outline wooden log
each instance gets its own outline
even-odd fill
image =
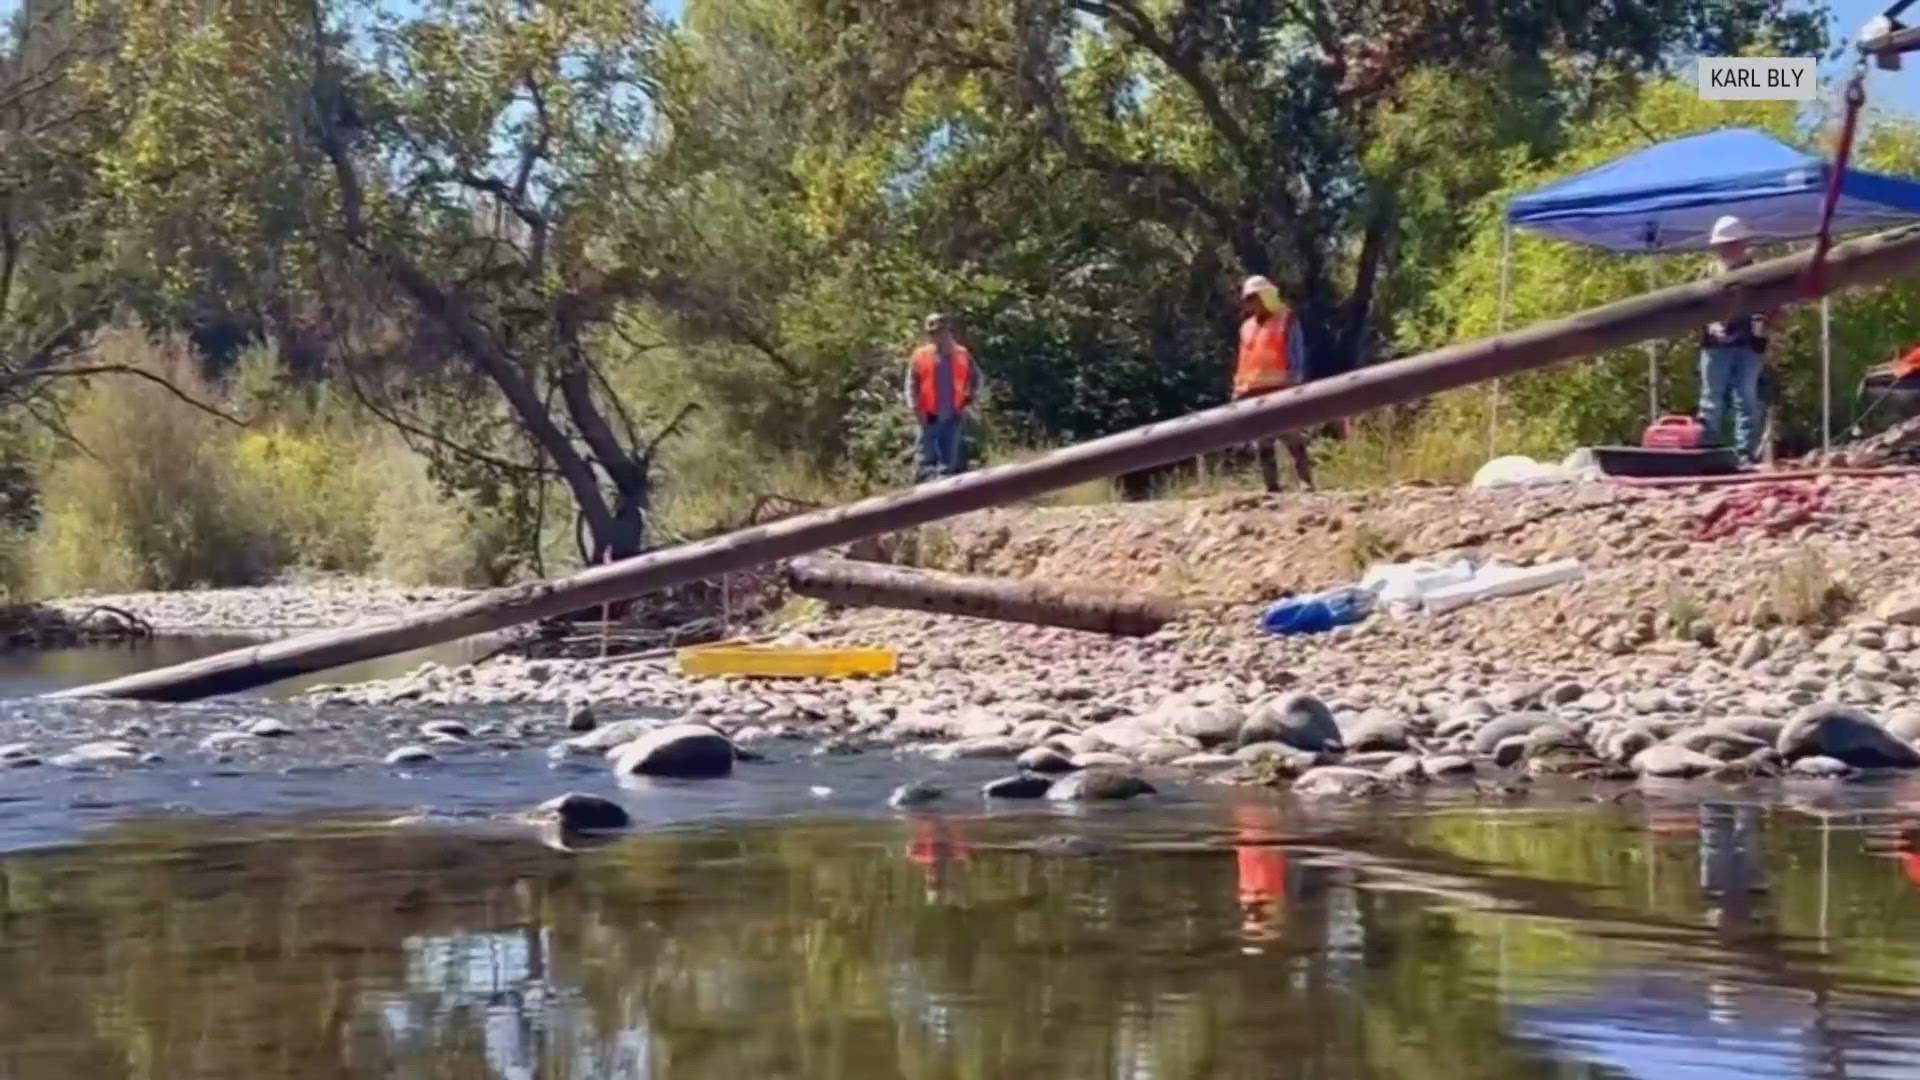
[[[1165,597],[1064,587],[1042,582],[960,575],[854,560],[805,558],[788,566],[788,587],[796,594],[844,606],[875,606],[1067,628],[1120,636],[1148,636],[1184,613],[1182,604]]]
[[[433,645],[794,557],[1100,479],[1149,468],[1454,389],[1699,328],[1742,311],[1767,310],[1805,301],[1800,283],[1812,253],[1798,253],[1709,279],[1693,281],[1489,338],[1448,347],[1058,450],[1035,459],[931,482],[907,491],[795,517],[589,569],[563,579],[492,591],[429,613],[278,641],[56,693],[53,697],[110,697],[155,700],[187,700],[250,689],[282,679]],[[1832,289],[1884,282],[1920,268],[1920,227],[1910,226],[1835,246],[1828,254],[1824,278]]]

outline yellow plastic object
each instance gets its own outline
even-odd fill
[[[723,644],[682,649],[676,654],[682,675],[705,677],[731,675],[766,678],[826,678],[833,679],[892,675],[897,669],[897,654],[893,649],[805,648]]]

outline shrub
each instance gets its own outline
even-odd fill
[[[238,430],[150,381],[127,375],[98,376],[78,393],[69,426],[74,445],[43,474],[44,509],[30,557],[35,588],[44,593],[247,584],[266,578],[283,559],[255,501],[237,478],[232,452]],[[190,396],[213,399],[190,350],[178,339],[151,340],[136,331],[117,329],[100,333],[91,346],[95,363],[124,365],[158,374]]]

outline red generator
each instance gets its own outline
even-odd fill
[[[1705,444],[1705,430],[1699,419],[1693,416],[1666,416],[1659,419],[1646,429],[1641,446],[1646,449],[1673,450],[1698,450]]]

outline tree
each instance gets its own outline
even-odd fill
[[[127,229],[201,278],[236,263],[259,294],[285,304],[296,295],[321,311],[373,307],[400,321],[417,373],[483,383],[539,456],[526,465],[486,448],[462,445],[440,424],[381,410],[427,446],[453,450],[488,467],[557,476],[571,494],[591,538],[591,560],[629,556],[644,547],[653,451],[610,393],[595,354],[596,335],[624,299],[640,294],[655,272],[651,264],[610,257],[599,214],[629,181],[657,128],[656,71],[663,39],[645,0],[566,0],[534,6],[497,0],[438,0],[406,13],[376,5],[293,0],[258,5],[132,0],[115,8],[116,49],[95,75],[123,106],[127,136],[108,158]],[[378,391],[381,373],[355,372],[367,358],[336,354],[346,375]]]
[[[941,140],[963,142],[969,128],[985,122],[1006,139],[1033,135],[1104,184],[1121,211],[1171,228],[1217,252],[1221,269],[1270,275],[1302,316],[1318,376],[1346,370],[1369,354],[1382,332],[1377,308],[1407,232],[1405,198],[1431,168],[1449,174],[1450,148],[1410,141],[1395,115],[1424,112],[1428,75],[1457,79],[1495,77],[1508,102],[1528,102],[1502,134],[1508,143],[1538,154],[1550,149],[1559,121],[1618,88],[1618,79],[1660,69],[1675,54],[1731,52],[1754,40],[1774,41],[1794,55],[1816,50],[1823,38],[1823,14],[1772,0],[1671,0],[1624,9],[1544,3],[1277,2],[1273,0],[981,0],[960,5],[917,0],[879,6],[844,0],[804,0],[818,49],[836,64],[839,103],[851,133],[884,131],[886,110],[938,86],[956,102]],[[1456,206],[1482,192],[1443,189]],[[1397,141],[1402,153],[1375,153],[1382,143]]]

